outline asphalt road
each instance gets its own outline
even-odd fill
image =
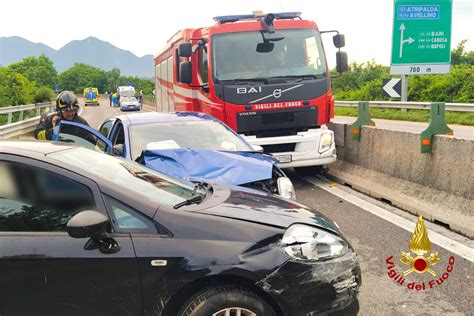
[[[101,97],[99,106],[84,106],[84,102],[83,98],[79,98],[79,102],[81,105],[81,109],[80,116],[87,120],[88,122],[93,128],[98,129],[105,119],[113,116],[120,115],[126,113],[134,113],[132,112],[122,112],[119,107],[109,107],[109,98]],[[150,111],[149,109],[143,108],[142,111]]]
[[[426,223],[432,245],[432,248],[426,257],[432,252],[439,252],[440,262],[430,267],[438,274],[435,278],[428,273],[418,274],[413,272],[405,277],[404,285],[401,285],[389,277],[386,259],[391,256],[395,272],[401,273],[409,268],[400,262],[401,252],[409,252],[408,244],[412,236],[417,218],[391,206],[372,199],[350,189],[327,183],[316,176],[301,178],[289,171],[288,173],[294,182],[298,201],[308,205],[335,220],[358,254],[362,270],[363,284],[360,293],[360,315],[462,315],[471,314],[474,310],[474,284],[472,279],[474,270],[474,242],[432,223]],[[120,108],[110,108],[108,100],[102,99],[100,107],[84,107],[81,114],[95,129],[108,117],[121,114]],[[430,280],[440,279],[448,268],[448,261],[451,256],[455,258],[452,272],[448,272],[448,278],[441,284],[429,288]],[[412,283],[425,284],[425,290],[408,289],[408,285]],[[378,217],[384,212],[388,212],[391,216],[389,220]],[[413,227],[403,228],[407,222]],[[151,109],[144,107],[143,112]]]
[[[311,206],[336,222],[357,252],[362,270],[362,285],[359,298],[360,308],[360,315],[464,315],[471,314],[474,310],[474,286],[473,279],[474,265],[472,261],[465,259],[449,250],[441,247],[434,242],[432,235],[439,234],[447,238],[447,244],[458,244],[471,246],[466,251],[471,254],[471,260],[474,253],[472,241],[453,233],[438,225],[427,223],[428,233],[432,243],[432,248],[425,258],[432,252],[438,252],[441,260],[431,268],[437,273],[437,277],[433,277],[427,273],[422,274],[412,273],[406,276],[402,286],[388,276],[388,265],[386,259],[393,256],[391,260],[395,265],[394,270],[399,273],[409,269],[400,262],[401,251],[409,252],[409,242],[413,233],[377,216],[346,200],[316,186],[312,182],[319,183],[329,191],[333,190],[342,191],[349,195],[360,198],[367,203],[380,207],[389,211],[395,218],[399,217],[412,223],[416,223],[416,217],[358,193],[348,188],[326,183],[314,177],[310,177],[303,179],[290,174],[296,189],[297,198],[299,202]],[[448,261],[451,256],[455,257],[452,271],[443,283],[429,288],[429,281],[439,279],[447,269]],[[408,289],[408,285],[413,282],[418,284],[425,283],[425,290]],[[447,246],[455,251],[460,250]]]
[[[372,119],[376,122],[376,127],[379,128],[400,131],[404,131],[411,132],[420,133],[428,127],[428,123],[414,122],[403,121],[399,121],[380,119]],[[456,125],[449,124],[448,126],[452,129],[454,133],[454,137],[462,138],[467,139],[474,139],[474,127],[470,126]],[[354,117],[340,116],[336,116],[333,120],[334,123],[352,124],[357,119]]]

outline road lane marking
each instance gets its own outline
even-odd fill
[[[358,207],[383,219],[411,233],[413,233],[415,229],[416,223],[399,216],[385,209],[360,198],[327,183],[326,183],[319,179],[312,179],[304,176],[305,180],[318,187],[336,196],[345,200]],[[429,237],[431,242],[471,262],[474,262],[474,249],[471,248],[457,241],[451,239],[433,231],[429,231]]]

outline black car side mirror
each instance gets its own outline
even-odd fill
[[[117,252],[122,248],[107,232],[107,228],[109,227],[110,223],[108,218],[99,212],[90,210],[86,210],[78,213],[71,218],[68,222],[66,228],[69,235],[74,238],[90,238],[87,242],[84,247],[85,250],[91,250],[98,249],[101,253],[108,254],[112,254]]]
[[[99,239],[105,234],[110,223],[108,218],[102,214],[96,211],[89,210],[85,210],[78,213],[71,218],[68,222],[66,226],[67,231],[70,236],[74,238],[88,238]]]

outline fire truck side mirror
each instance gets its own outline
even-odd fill
[[[190,62],[181,62],[179,66],[179,81],[182,83],[191,84],[192,82],[192,63]]]
[[[343,34],[339,34],[339,33],[333,36],[333,42],[335,47],[337,48],[341,48],[345,46],[345,36]]]
[[[336,69],[339,74],[348,70],[348,57],[346,52],[339,51],[337,52],[336,53]]]
[[[256,51],[259,53],[268,53],[272,51],[274,47],[274,43],[268,42],[257,43]]]
[[[178,53],[179,57],[191,57],[192,53],[192,44],[190,43],[181,43],[178,47]]]

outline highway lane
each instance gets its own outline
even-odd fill
[[[428,127],[428,123],[416,122],[400,121],[380,119],[373,119],[376,124],[377,128],[401,131],[420,133]],[[454,132],[454,137],[462,138],[467,139],[474,139],[474,127],[468,126],[458,125],[454,125],[450,124],[448,125]],[[336,116],[332,121],[335,123],[352,124],[357,119],[354,117],[340,116]]]
[[[474,242],[432,223],[427,223],[430,238],[433,246],[430,252],[438,251],[441,261],[431,268],[441,277],[447,268],[449,259],[452,255],[455,261],[453,270],[442,284],[429,289],[429,281],[436,279],[427,273],[423,274],[412,273],[406,276],[403,286],[389,277],[386,259],[392,256],[391,260],[395,265],[394,271],[400,273],[408,268],[400,262],[401,252],[409,252],[408,244],[413,233],[411,229],[403,228],[403,220],[415,225],[417,218],[403,211],[365,196],[350,189],[332,184],[328,185],[325,180],[314,176],[303,178],[297,177],[290,169],[288,173],[295,185],[298,201],[312,207],[336,221],[358,254],[362,270],[363,283],[360,294],[360,315],[450,314],[454,315],[469,314],[474,308],[473,276],[474,266],[472,259],[474,255]],[[84,107],[81,114],[94,128],[98,128],[105,118],[123,113],[117,108],[110,108],[108,100],[102,99],[100,107]],[[393,214],[392,220],[388,221],[367,210],[367,205],[374,205],[377,214],[382,209]],[[424,282],[425,290],[408,289],[408,285],[413,282]],[[148,103],[142,111],[152,111],[152,106]],[[362,200],[366,208],[361,207],[362,203],[347,197],[353,197]],[[336,194],[335,189],[345,192],[346,195]]]
[[[122,112],[119,107],[113,107],[109,106],[109,102],[108,98],[101,97],[99,106],[84,106],[84,102],[83,98],[79,98],[79,102],[82,108],[80,114],[83,118],[87,120],[88,122],[93,128],[98,129],[105,119],[110,117],[127,113],[139,113],[138,111],[134,112]],[[150,110],[144,107],[141,111],[143,112],[150,111]]]
[[[336,221],[357,252],[362,270],[362,286],[359,299],[360,305],[360,315],[413,315],[417,314],[436,315],[446,314],[453,315],[465,315],[474,311],[474,286],[473,279],[474,263],[458,254],[468,254],[474,257],[473,242],[442,227],[426,222],[433,247],[426,257],[432,252],[438,251],[442,261],[431,267],[438,275],[433,277],[427,273],[423,274],[412,273],[406,276],[403,286],[389,277],[386,259],[393,256],[391,260],[395,265],[394,271],[400,273],[408,269],[400,260],[402,251],[409,252],[409,244],[413,231],[401,228],[393,222],[387,221],[332,193],[331,190],[339,190],[363,200],[365,204],[388,210],[396,219],[407,220],[413,224],[417,221],[416,217],[388,205],[367,197],[348,188],[326,183],[315,177],[301,178],[289,173],[295,185],[298,201],[312,207]],[[430,280],[439,279],[446,270],[450,256],[453,256],[455,261],[453,270],[442,284],[429,288]],[[425,283],[425,290],[408,289],[410,282]],[[440,235],[448,241],[442,244],[449,249],[438,246],[434,240],[435,235]],[[331,192],[322,189],[312,183],[319,183]]]

